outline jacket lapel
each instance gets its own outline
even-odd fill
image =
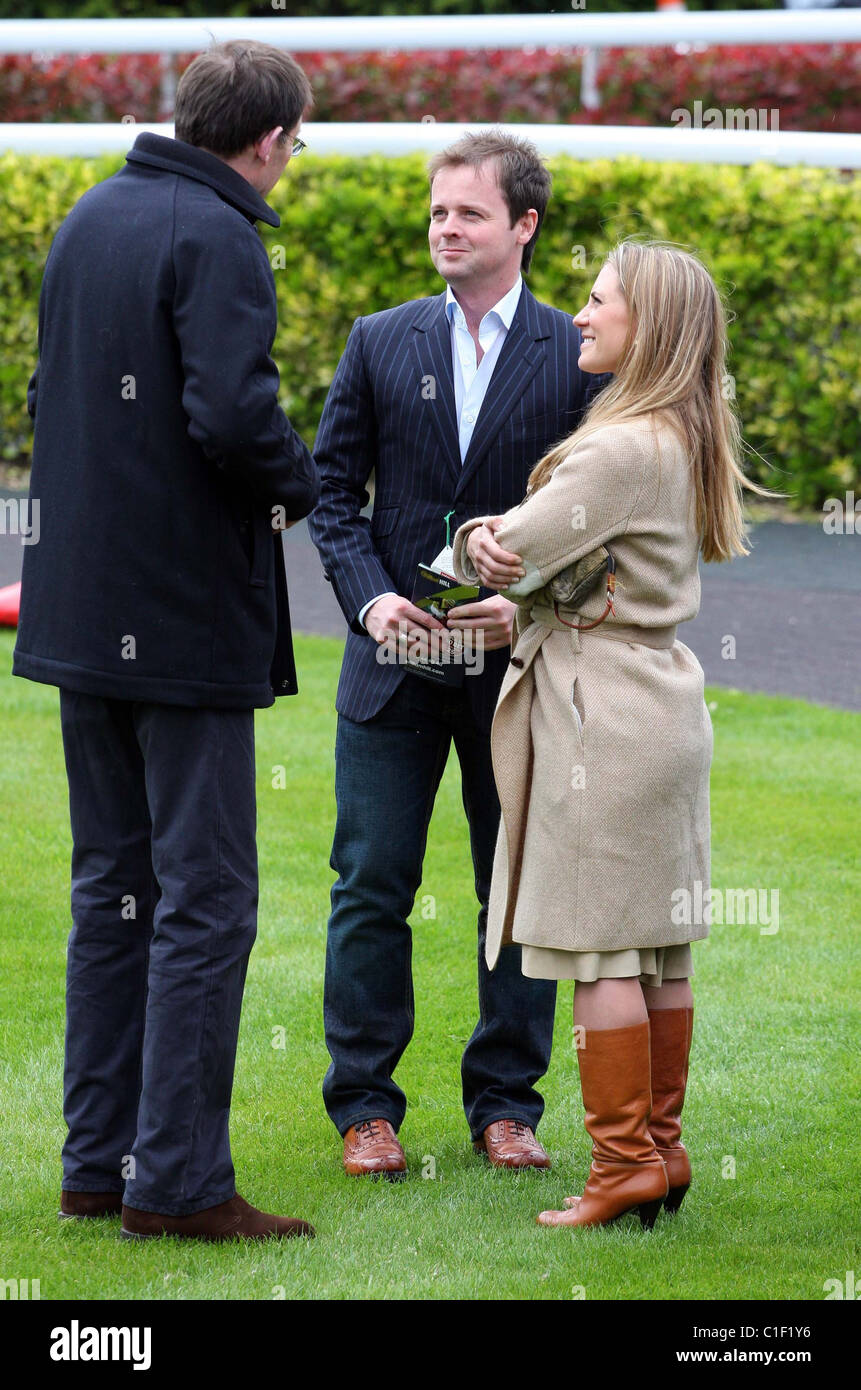
[[[540,323],[537,303],[524,283],[515,316],[496,365],[474,429],[467,455],[461,468],[457,493],[461,492],[482,462],[489,448],[515,407],[546,356],[544,340],[549,336]]]
[[[454,477],[459,479],[462,473],[458,432],[456,425],[450,326],[445,311],[445,293],[422,304],[413,325],[417,331],[412,334],[412,349],[420,381],[422,406],[429,413],[448,467]]]

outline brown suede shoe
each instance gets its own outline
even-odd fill
[[[365,1121],[348,1129],[344,1136],[343,1164],[346,1172],[351,1175],[382,1176],[391,1181],[403,1180],[407,1173],[407,1165],[405,1153],[390,1122],[381,1118]]]
[[[84,1219],[120,1215],[122,1208],[122,1194],[118,1192],[80,1192],[63,1190],[61,1194],[61,1208],[57,1216],[62,1219]]]
[[[547,1169],[551,1167],[550,1159],[530,1128],[520,1120],[503,1119],[492,1124],[484,1131],[482,1140],[473,1142],[474,1150],[479,1153],[485,1153],[493,1166],[518,1169],[528,1167]]]
[[[121,1236],[126,1239],[146,1239],[169,1235],[215,1242],[239,1239],[259,1240],[282,1237],[315,1236],[314,1228],[304,1221],[264,1213],[254,1208],[237,1193],[229,1201],[186,1216],[176,1216],[156,1214],[123,1205]]]

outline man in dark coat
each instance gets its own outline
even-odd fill
[[[140,1238],[166,1233],[213,1239],[314,1233],[306,1223],[258,1212],[237,1194],[227,1126],[241,1004],[258,905],[253,711],[296,691],[281,530],[310,513],[320,489],[308,451],[278,405],[279,376],[270,354],[276,328],[275,280],[254,222],[280,223],[264,199],[301,145],[297,133],[312,95],[306,76],[289,55],[263,44],[216,44],[192,63],[177,86],[175,140],[142,133],[120,172],[86,193],[64,221],[48,254],[39,311],[39,364],[28,391],[35,429],[31,490],[44,518],[39,544],[25,554],[15,674],[59,686],[73,838],[71,934],[68,947],[62,1215],[85,1217],[123,1211],[123,1235]]]

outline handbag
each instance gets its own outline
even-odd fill
[[[566,626],[582,631],[599,626],[611,612],[615,617],[614,599],[616,576],[616,564],[613,555],[605,545],[601,545],[562,570],[545,586],[553,602],[554,612],[558,620]],[[577,610],[599,585],[606,574],[606,605],[603,613],[596,620],[586,623],[571,623],[561,617],[559,610],[560,606]]]

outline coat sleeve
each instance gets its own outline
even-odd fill
[[[453,545],[453,566],[455,577],[462,583],[481,583],[473,562],[467,551],[467,545],[470,533],[492,518],[488,516],[472,519],[459,528],[456,533]],[[525,591],[519,586],[526,583],[528,572],[524,579],[508,589],[500,591],[503,595],[519,605],[530,608],[537,603],[542,603],[549,607],[553,607],[553,599],[541,586]],[[515,625],[518,636],[521,629],[519,609],[515,616]]]
[[[183,377],[183,406],[189,419],[188,432],[231,481],[250,490],[260,503],[283,507],[286,520],[299,520],[308,514],[319,497],[319,484],[309,451],[278,404],[279,372],[270,355],[277,324],[274,278],[257,232],[243,219],[225,210],[223,227],[216,224],[209,236],[177,234],[174,247],[175,291],[172,317],[180,348]]]
[[[371,534],[370,521],[360,513],[368,501],[367,482],[375,465],[377,432],[372,391],[365,364],[363,319],[355,321],[328,393],[314,449],[314,456],[321,482],[321,499],[309,523],[309,531],[321,557],[326,578],[332,583],[338,602],[353,632],[365,633],[357,615],[373,597],[398,590],[378,556]]]
[[[641,443],[640,432],[624,426],[607,426],[577,443],[557,467],[548,483],[507,513],[494,536],[501,547],[521,557],[526,575],[503,592],[514,601],[534,601],[534,595],[559,572],[600,545],[625,532],[636,510],[648,478],[650,455]],[[456,577],[474,582],[478,579],[465,545],[468,532],[487,518],[477,518],[459,529],[455,539]]]

